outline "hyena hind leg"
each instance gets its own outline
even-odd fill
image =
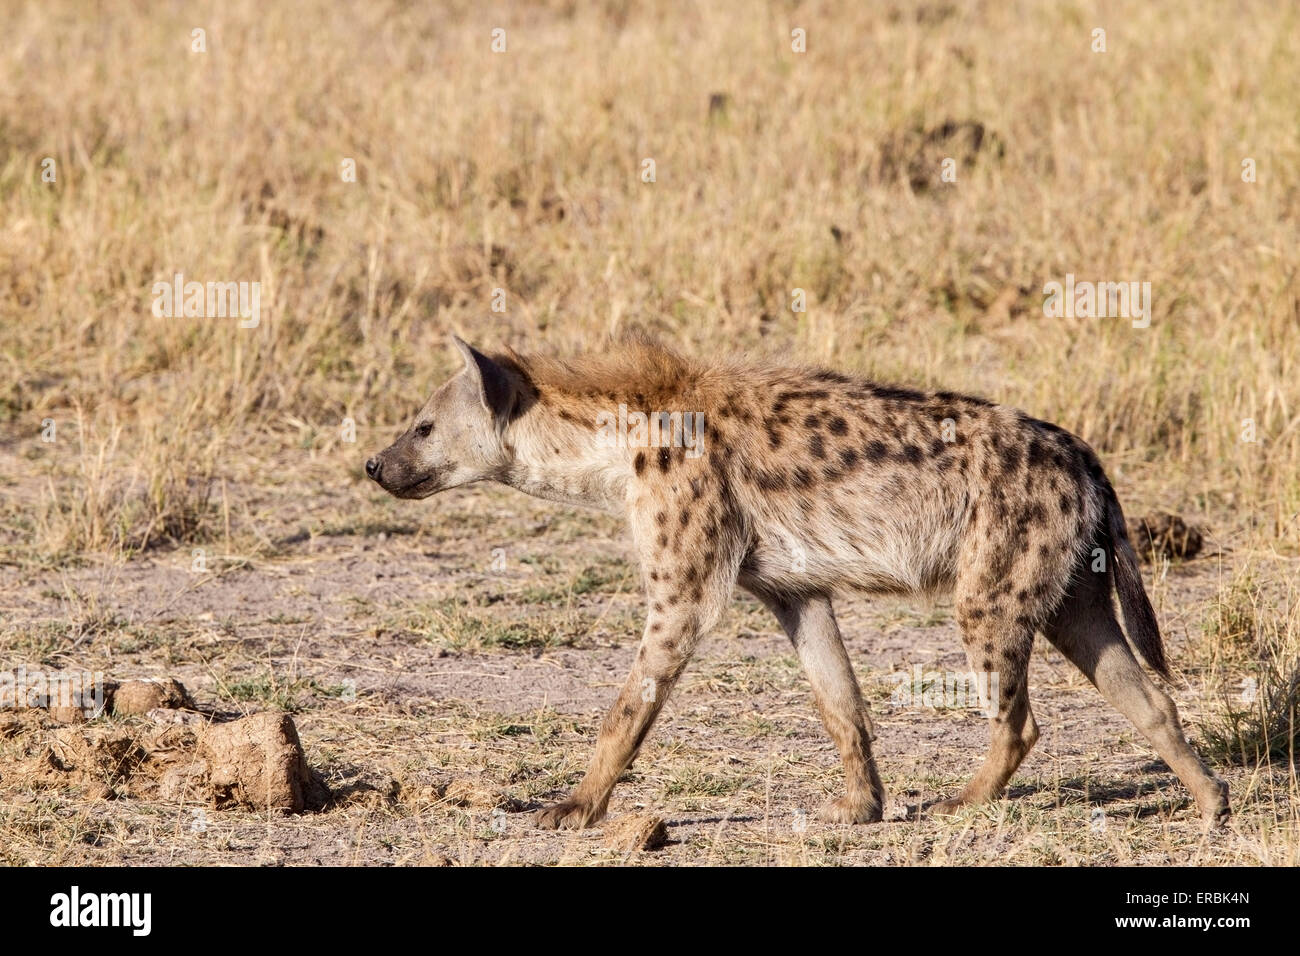
[[[1208,771],[1186,739],[1175,704],[1143,670],[1127,644],[1114,613],[1105,576],[1083,574],[1061,608],[1044,628],[1045,637],[1086,675],[1108,701],[1134,724],[1193,795],[1206,828],[1223,825],[1230,816],[1227,785]]]
[[[822,595],[807,597],[786,596],[776,597],[751,588],[778,619],[795,648],[812,688],[814,700],[825,727],[840,753],[846,775],[846,795],[827,802],[818,812],[823,821],[835,823],[870,823],[882,820],[885,800],[884,788],[874,760],[871,745],[874,728],[840,633],[829,597]]]
[[[1010,779],[1039,738],[1039,730],[1033,717],[1028,695],[1028,666],[1034,635],[1033,629],[985,613],[977,619],[958,606],[957,615],[962,624],[964,644],[970,668],[987,692],[989,699],[980,702],[989,708],[990,747],[983,764],[958,796],[934,805],[930,812],[949,813],[964,805],[989,802],[1000,797]]]

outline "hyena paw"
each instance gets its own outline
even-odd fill
[[[818,819],[826,823],[841,824],[855,824],[880,822],[883,818],[882,801],[865,800],[861,798],[852,798],[844,796],[826,802],[818,811]]]
[[[540,810],[537,817],[537,825],[544,829],[581,829],[592,825],[604,816],[604,808],[595,807],[584,801],[571,798]]]
[[[971,805],[971,801],[960,797],[956,797],[951,799],[941,801],[933,805],[928,810],[931,815],[955,815],[964,807]]]
[[[1231,817],[1227,783],[1220,780],[1214,780],[1217,787],[1217,799],[1211,799],[1201,807],[1201,813],[1204,829],[1209,830],[1217,829],[1226,825]]]

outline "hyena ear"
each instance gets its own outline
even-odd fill
[[[511,375],[500,365],[453,334],[452,341],[465,360],[467,372],[475,386],[484,408],[499,419],[506,419],[514,405],[515,395],[515,384]]]

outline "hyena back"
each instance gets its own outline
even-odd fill
[[[961,795],[937,805],[939,811],[997,798],[1038,736],[1027,694],[1027,669],[1035,634],[1041,632],[1140,730],[1193,794],[1207,826],[1228,819],[1227,787],[1207,771],[1184,736],[1174,704],[1139,666],[1113,613],[1112,590],[1117,591],[1130,641],[1153,671],[1169,676],[1160,635],[1129,540],[1120,504],[1094,452],[1081,440],[1056,426],[970,396],[885,387],[829,371],[749,364],[695,363],[656,343],[628,339],[604,353],[566,361],[511,353],[490,358],[457,340],[466,368],[437,391],[393,445],[365,463],[367,474],[395,496],[417,498],[480,480],[496,481],[543,498],[625,514],[638,550],[648,604],[644,633],[630,675],[602,726],[591,768],[568,799],[540,813],[542,826],[582,827],[602,817],[616,781],[633,759],[702,636],[716,623],[738,583],[771,609],[789,636],[810,681],[816,705],[846,767],[846,793],[823,808],[822,817],[835,823],[881,820],[885,795],[872,754],[873,727],[839,632],[830,600],[838,592],[952,595],[970,669],[993,678],[991,750]],[[646,414],[678,412],[704,415],[703,447],[639,447],[638,440],[597,441],[600,423],[619,407]]]

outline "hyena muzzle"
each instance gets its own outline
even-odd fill
[[[466,369],[438,389],[395,443],[366,462],[367,475],[398,497],[417,498],[486,479],[541,497],[626,515],[640,560],[648,605],[644,633],[627,681],[603,723],[589,770],[569,798],[540,812],[541,826],[584,827],[602,818],[618,776],[630,765],[701,637],[716,623],[738,584],[771,608],[796,649],[826,729],[843,757],[847,791],[822,809],[823,819],[842,823],[879,821],[886,801],[872,751],[873,727],[832,611],[835,593],[951,594],[970,670],[992,676],[991,747],[982,766],[958,796],[932,807],[940,812],[997,798],[1039,736],[1028,698],[1028,665],[1035,635],[1041,634],[1084,673],[1108,701],[1132,721],[1191,792],[1207,826],[1228,819],[1227,785],[1209,773],[1187,741],[1172,700],[1144,673],[1129,644],[1156,673],[1170,676],[1161,639],[1115,492],[1091,448],[1059,427],[971,396],[882,386],[829,371],[740,363],[695,363],[654,342],[631,339],[568,361],[510,353],[490,358],[456,339]],[[676,441],[679,412],[704,425],[698,446]],[[616,411],[622,424],[616,442],[603,432]],[[1112,594],[1117,594],[1129,640],[1114,615]],[[657,415],[665,430],[645,428]]]

